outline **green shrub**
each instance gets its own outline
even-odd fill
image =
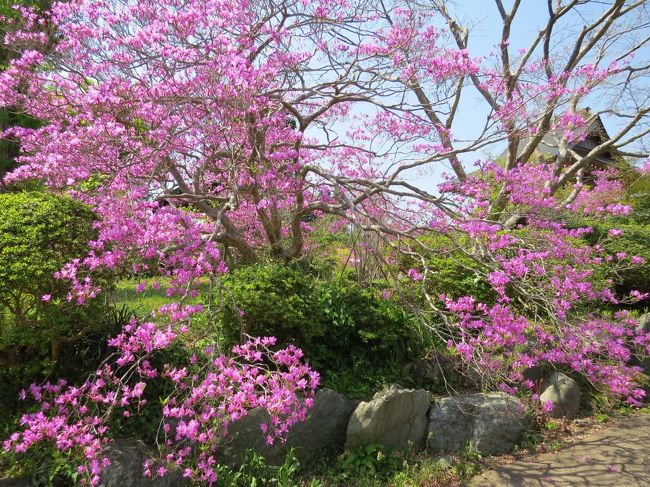
[[[54,273],[74,258],[83,257],[88,250],[87,242],[96,235],[92,225],[94,218],[93,213],[84,205],[68,198],[40,192],[0,193],[0,206],[3,210],[3,217],[0,224],[0,348],[4,364],[12,364],[21,353],[27,353],[31,356],[43,354],[49,348],[51,359],[56,360],[58,353],[57,349],[93,330],[104,307],[102,300],[97,298],[84,307],[68,302],[66,296],[69,291],[68,282],[54,278]]]
[[[53,443],[43,444],[31,449],[29,457],[0,450],[0,471],[9,478],[13,477],[30,480],[32,485],[36,487],[65,487],[79,485],[78,480],[79,475],[72,457],[71,452],[60,452]]]
[[[609,224],[593,224],[593,232],[586,237],[587,241],[591,244],[600,243],[608,255],[614,256],[618,253],[625,252],[629,257],[634,256],[644,257],[645,264],[630,266],[632,268],[615,273],[612,272],[612,266],[605,264],[598,272],[614,281],[614,288],[617,295],[621,296],[634,289],[644,292],[650,292],[650,225],[632,224],[621,224],[613,222]],[[609,230],[613,228],[622,230],[622,235],[617,237],[609,237]]]
[[[383,299],[375,288],[363,288],[352,280],[320,280],[302,266],[296,267],[275,263],[266,263],[238,268],[224,278],[223,309],[221,320],[224,345],[228,347],[239,341],[242,332],[252,336],[276,336],[281,345],[294,344],[302,349],[312,366],[322,374],[324,385],[359,396],[365,395],[376,386],[393,381],[409,381],[405,368],[420,355],[423,345],[415,318],[393,301]]]
[[[108,345],[107,338],[120,332],[132,318],[142,319],[143,315],[138,315],[125,305],[119,307],[109,307],[102,316],[101,329],[90,333],[64,350],[50,380],[63,377],[72,384],[82,383],[102,362],[112,350]],[[52,444],[43,444],[27,457],[13,452],[0,452],[0,472],[11,477],[29,478],[36,486],[53,487],[77,485],[78,472],[71,465],[69,455],[61,452]],[[160,405],[175,388],[170,378],[161,375],[149,381],[142,397],[153,407],[146,407],[138,414],[125,419],[123,408],[117,407],[109,418],[109,432],[112,438],[138,438],[149,445],[155,445],[162,419],[162,409]],[[18,391],[41,377],[44,373],[36,361],[29,370],[18,366],[0,368],[0,438],[6,438],[19,428],[21,414],[38,410],[40,405],[17,403]],[[182,343],[176,342],[164,349],[156,351],[148,358],[153,368],[161,369],[165,363],[188,363],[192,351]]]
[[[450,238],[444,235],[428,235],[421,238],[422,242],[428,249],[418,249],[419,252],[423,252],[428,272],[425,288],[428,294],[435,299],[442,294],[454,298],[469,295],[473,296],[478,302],[491,303],[496,299],[495,294],[488,282],[480,274],[486,270],[481,268],[480,264],[458,249],[457,245],[469,245],[468,238],[458,234],[455,238],[458,242],[453,242]],[[401,270],[406,273],[411,267],[423,272],[422,263],[410,256],[404,255],[400,263]],[[422,299],[417,291],[408,291],[413,299]]]
[[[337,465],[338,477],[341,481],[353,481],[362,478],[371,477],[384,479],[396,473],[402,466],[399,456],[389,451],[382,446],[377,444],[370,444],[358,448],[352,451],[345,452],[340,458]]]
[[[633,212],[626,219],[628,223],[634,223],[642,225],[650,225],[650,173],[641,174],[636,171],[626,187],[626,197],[624,203],[633,205]]]
[[[353,281],[332,281],[320,283],[318,290],[320,309],[326,324],[326,335],[314,345],[318,346],[314,352],[321,351],[317,355],[327,362],[336,360],[336,356],[341,356],[343,351],[354,356],[365,356],[369,362],[386,362],[401,363],[416,355],[419,341],[418,336],[417,323],[412,315],[394,301],[381,298],[376,290],[371,288],[363,288]]]
[[[223,298],[225,305],[222,322],[224,337],[228,346],[240,341],[242,333],[254,336],[275,336],[281,344],[294,342],[308,349],[315,338],[325,335],[325,325],[319,304],[318,294],[313,278],[301,270],[275,263],[265,263],[238,268],[224,278],[225,291]]]
[[[63,372],[73,378],[87,372],[85,365],[97,361],[106,340],[110,319],[104,300],[100,296],[82,307],[67,301],[66,296],[69,291],[69,283],[54,278],[54,273],[74,258],[84,257],[88,249],[87,242],[96,235],[92,225],[95,216],[86,206],[71,199],[41,192],[0,193],[0,205],[3,217],[0,222],[0,413],[6,419],[21,407],[17,403],[17,392],[29,384]],[[100,283],[106,288],[110,283],[105,278]],[[44,295],[52,296],[48,301],[42,299]]]
[[[614,272],[611,265],[605,264],[596,270],[596,277],[603,279],[612,279],[614,283],[614,290],[619,297],[634,289],[644,292],[650,292],[650,173],[643,174],[628,164],[624,164],[621,178],[626,192],[621,203],[633,206],[633,211],[627,216],[610,217],[604,222],[591,219],[577,217],[573,215],[566,215],[566,219],[571,222],[571,227],[591,227],[593,231],[585,236],[585,240],[592,245],[601,244],[608,255],[614,256],[618,253],[624,252],[629,256],[639,256],[645,258],[645,263],[620,272]],[[609,233],[611,229],[622,229],[622,235],[617,237],[611,237]],[[639,306],[644,306],[645,302],[641,302]]]
[[[264,458],[252,450],[248,450],[245,454],[244,461],[238,470],[234,470],[225,466],[219,466],[217,471],[219,479],[219,485],[226,487],[268,487],[272,486],[283,487],[298,487],[299,484],[297,476],[300,464],[293,451],[289,451],[282,465],[278,466],[272,466],[267,464]]]
[[[463,454],[444,457],[431,457],[431,452],[410,450],[391,450],[378,445],[370,445],[343,453],[335,462],[329,462],[312,469],[303,476],[300,486],[337,487],[413,487],[456,486],[461,485],[461,481],[470,479],[462,478],[454,472],[462,470],[471,474],[471,468],[467,463],[478,464],[474,471],[480,469],[480,463],[475,454]]]

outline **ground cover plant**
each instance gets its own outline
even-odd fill
[[[318,0],[101,1],[75,0],[33,8],[17,5],[5,16],[7,63],[0,75],[0,106],[39,123],[8,126],[0,134],[21,149],[1,183],[13,198],[27,181],[49,193],[63,195],[88,207],[94,219],[86,250],[52,270],[69,291],[63,296],[41,288],[29,299],[40,308],[54,296],[81,311],[96,303],[107,275],[134,279],[134,292],[165,290],[152,313],[130,317],[108,342],[114,353],[83,381],[69,385],[64,378],[26,386],[23,394],[34,406],[4,444],[4,449],[19,456],[45,443],[73,462],[81,482],[98,485],[113,426],[154,407],[161,411],[160,456],[146,465],[147,475],[165,475],[175,464],[187,477],[210,484],[217,482],[219,449],[228,426],[258,406],[270,410],[272,422],[263,426],[271,443],[307,414],[320,379],[307,362],[329,359],[317,338],[333,332],[370,365],[372,353],[420,354],[409,335],[425,328],[438,349],[458,361],[480,387],[524,394],[535,404],[538,384],[524,377],[530,367],[559,368],[580,377],[602,393],[638,407],[647,395],[639,362],[650,350],[650,332],[639,327],[626,306],[642,307],[647,294],[637,288],[634,268],[645,264],[643,245],[621,250],[616,243],[643,230],[628,228],[622,219],[643,215],[644,204],[625,200],[647,172],[648,96],[647,30],[650,24],[644,1],[549,1],[527,45],[510,45],[513,28],[523,14],[522,2],[493,2],[502,32],[491,53],[473,53],[472,34],[450,2]],[[333,279],[320,287],[289,267],[304,260],[330,234],[332,247],[350,249],[333,257],[336,274],[354,273],[356,285]],[[487,119],[471,136],[463,136],[462,108],[467,97],[480,99]],[[163,376],[174,385],[159,402],[142,399],[149,382]],[[153,355],[182,341],[190,353],[156,365]],[[435,189],[417,179],[436,172],[439,183]],[[283,349],[274,349],[275,337],[249,337],[250,332],[279,336]],[[52,246],[71,244],[65,235]],[[483,157],[505,147],[501,157]],[[288,343],[298,339],[305,352]],[[465,155],[479,160],[470,168]]]

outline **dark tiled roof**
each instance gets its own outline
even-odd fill
[[[605,142],[610,138],[599,116],[597,116],[577,135],[576,139],[568,144],[568,148],[573,150],[581,156],[587,155],[594,147]],[[546,133],[536,148],[536,152],[554,159],[559,153],[559,146],[563,136],[564,129],[555,129]],[[596,161],[605,164],[611,164],[618,155],[617,150],[612,150],[607,153],[596,157]],[[519,144],[517,156],[521,156],[529,138],[523,138]],[[501,154],[500,158],[507,158],[507,150]]]

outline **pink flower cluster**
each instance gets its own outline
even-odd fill
[[[639,385],[642,378],[632,358],[650,355],[650,334],[637,331],[635,321],[622,311],[612,318],[587,311],[602,303],[620,304],[637,302],[646,298],[644,294],[633,290],[626,296],[614,296],[610,282],[595,277],[605,263],[617,272],[644,263],[643,258],[622,252],[608,256],[602,247],[589,245],[581,238],[591,233],[592,228],[572,228],[563,221],[563,217],[577,211],[600,217],[623,214],[630,210],[619,203],[623,187],[612,170],[596,171],[593,187],[584,191],[569,205],[550,191],[554,176],[551,164],[523,165],[507,170],[494,163],[480,163],[479,171],[462,182],[454,181],[444,182],[440,189],[458,202],[464,216],[435,227],[442,233],[449,235],[450,243],[464,235],[471,244],[471,254],[466,247],[457,250],[472,255],[481,266],[480,274],[494,293],[495,304],[478,303],[473,296],[439,297],[452,323],[448,330],[448,347],[460,356],[467,365],[480,372],[486,382],[513,390],[515,384],[529,389],[534,386],[523,379],[523,372],[529,367],[545,364],[581,374],[597,387],[614,396],[622,397],[632,404],[639,405],[645,394]],[[522,223],[510,226],[488,219],[494,208],[494,184],[496,180],[508,200],[508,208]],[[623,232],[613,228],[609,236],[618,238]],[[434,277],[436,269],[429,269]]]
[[[642,354],[650,354],[650,334],[636,331],[636,321],[619,312],[614,320],[599,319],[594,317],[575,323],[566,322],[556,325],[541,322],[537,323],[499,304],[490,306],[481,303],[475,304],[472,298],[466,297],[455,300],[442,296],[447,309],[458,316],[458,337],[448,340],[448,347],[456,351],[466,363],[477,367],[486,378],[500,378],[512,384],[519,384],[525,388],[534,389],[535,384],[524,379],[523,373],[532,366],[547,364],[581,374],[604,392],[626,399],[632,405],[639,406],[647,393],[638,385],[641,372],[639,367],[628,365],[634,349],[640,350]]]
[[[314,392],[319,382],[318,375],[302,362],[302,351],[292,346],[272,353],[268,347],[275,345],[275,338],[257,338],[234,348],[232,357],[208,355],[209,359],[198,374],[186,368],[168,367],[163,374],[175,383],[175,391],[167,400],[163,408],[163,427],[164,437],[160,462],[183,468],[184,476],[213,484],[217,479],[215,468],[218,457],[214,454],[227,438],[228,426],[246,416],[251,409],[263,408],[269,415],[269,421],[259,425],[266,436],[266,440],[270,445],[277,439],[284,440],[290,426],[297,422],[305,420],[307,412],[313,404]],[[266,363],[273,364],[275,371],[266,367]]]
[[[208,349],[199,356],[193,356],[188,364],[165,364],[158,370],[150,362],[153,352],[166,348],[177,336],[171,329],[161,330],[151,323],[132,322],[109,344],[117,348],[116,359],[105,365],[80,386],[68,385],[62,380],[55,384],[33,385],[21,394],[22,399],[32,399],[41,406],[37,412],[26,414],[21,418],[21,430],[12,434],[3,444],[5,451],[26,455],[32,447],[42,444],[54,447],[76,464],[84,484],[99,485],[102,471],[111,463],[104,451],[109,442],[109,426],[115,414],[128,418],[141,412],[147,404],[145,391],[150,380],[161,376],[174,383],[175,389],[162,406],[164,436],[159,447],[160,456],[149,460],[143,466],[145,475],[163,475],[171,468],[181,468],[185,477],[213,484],[217,481],[216,466],[219,448],[227,439],[229,425],[247,415],[252,409],[262,408],[269,414],[269,421],[261,425],[269,443],[285,438],[290,426],[305,419],[319,382],[318,374],[302,361],[302,352],[293,346],[273,352],[269,347],[275,345],[275,338],[257,338],[233,349],[232,356],[219,355]]]

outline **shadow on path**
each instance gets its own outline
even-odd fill
[[[574,444],[564,451],[540,455],[498,467],[474,478],[469,485],[473,487],[545,487],[560,486],[593,487],[650,487],[650,415],[644,414],[621,419],[608,428]]]

